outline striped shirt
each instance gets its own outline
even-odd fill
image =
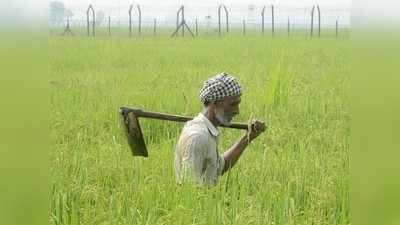
[[[225,162],[223,156],[218,153],[218,142],[219,130],[201,113],[192,120],[187,122],[184,127],[181,134],[176,148],[175,163],[176,182],[180,184],[190,181],[194,181],[202,185],[216,185],[223,170]]]

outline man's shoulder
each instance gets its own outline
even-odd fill
[[[208,135],[208,129],[206,125],[201,121],[199,120],[194,119],[187,122],[186,123],[183,129],[183,132],[192,134],[203,135]]]
[[[186,123],[182,131],[180,139],[189,140],[195,140],[204,141],[208,140],[210,134],[209,133],[207,126],[199,121],[193,120],[191,120]]]

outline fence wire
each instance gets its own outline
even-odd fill
[[[305,35],[310,34],[311,24],[311,14],[313,6],[301,7],[294,7],[279,5],[274,5],[274,14],[272,19],[272,5],[225,5],[228,12],[228,24],[230,33],[239,33],[243,35],[262,32],[262,23],[264,23],[264,32],[266,33],[271,32],[273,26],[276,30],[276,33],[301,33]],[[135,7],[132,13],[132,20],[129,19],[129,10],[132,5],[123,4],[121,5],[92,5],[96,15],[94,21],[90,17],[88,22],[86,13],[89,8],[79,7],[70,7],[74,17],[57,21],[49,21],[49,29],[51,35],[66,35],[65,30],[71,31],[72,35],[86,35],[87,25],[92,26],[94,22],[97,36],[105,36],[103,35],[115,36],[119,35],[126,36],[131,32],[137,36],[139,24],[138,12],[136,9],[137,5],[133,5]],[[177,12],[180,7],[179,5],[139,5],[141,12],[140,25],[142,29],[140,36],[170,35],[177,27]],[[212,6],[196,5],[196,6],[184,6],[185,21],[192,31],[196,31],[196,35],[218,35],[219,24],[218,9],[219,5]],[[349,33],[350,29],[350,10],[343,8],[326,7],[320,6],[321,12],[321,24],[318,24],[317,14],[314,14],[314,21],[313,21],[315,33],[318,33],[317,29],[320,25],[323,35],[336,35]],[[221,30],[225,31],[226,21],[225,14],[222,12],[221,21]],[[262,11],[265,6],[264,22],[262,20]],[[97,16],[101,14],[105,16]]]

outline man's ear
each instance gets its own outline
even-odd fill
[[[212,102],[208,105],[209,109],[213,112],[216,112],[217,108],[218,108],[220,103],[216,102]]]
[[[219,107],[223,105],[224,101],[225,100],[218,100],[220,101],[216,101],[214,102],[215,106],[215,107]]]
[[[215,109],[217,107],[216,102],[211,102],[211,104],[210,102],[208,106],[212,109]]]

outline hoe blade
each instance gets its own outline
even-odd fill
[[[121,107],[120,112],[120,114],[122,125],[128,141],[129,146],[134,157],[135,156],[139,156],[148,157],[148,153],[147,149],[142,133],[137,115],[134,114],[134,112],[129,110],[129,109]]]

